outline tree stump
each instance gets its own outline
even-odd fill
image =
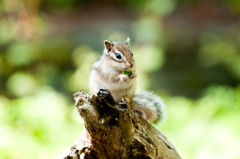
[[[180,159],[180,157],[173,146],[160,131],[156,129],[136,113],[131,106],[124,103],[120,104],[115,102],[109,91],[101,89],[96,96],[91,96],[83,91],[80,91],[74,94],[74,98],[76,103],[76,107],[84,122],[85,129],[79,138],[75,142],[75,143],[68,148],[68,150],[61,154],[58,159],[111,159],[133,159]]]

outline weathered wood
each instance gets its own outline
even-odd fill
[[[166,138],[163,134],[138,115],[133,109],[130,104],[117,104],[107,90],[100,90],[97,96],[90,96],[82,90],[74,94],[77,109],[84,122],[85,129],[81,136],[77,139],[73,145],[69,147],[67,151],[62,154],[58,159],[78,159],[82,158],[89,159],[113,159],[111,158],[120,159],[128,159],[132,158],[143,159],[179,159],[180,157],[171,143]]]

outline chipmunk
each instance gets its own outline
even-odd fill
[[[161,99],[155,95],[147,91],[136,93],[136,78],[137,76],[136,71],[135,62],[133,58],[133,54],[129,47],[130,38],[127,38],[127,40],[123,42],[119,41],[113,41],[113,42],[106,40],[104,42],[105,47],[102,55],[93,65],[89,78],[89,86],[91,94],[96,95],[100,89],[106,89],[110,91],[115,101],[119,103],[124,102],[130,103],[135,111],[146,120],[150,122],[156,122],[163,119],[165,116],[165,110],[164,112],[165,105]]]

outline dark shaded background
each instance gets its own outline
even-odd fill
[[[67,148],[79,135],[83,128],[81,120],[75,110],[72,94],[81,89],[88,90],[88,77],[92,64],[102,52],[104,39],[124,41],[129,35],[131,39],[131,47],[137,63],[138,75],[138,90],[150,90],[162,97],[167,105],[168,119],[162,124],[156,125],[173,143],[183,158],[209,159],[216,158],[221,159],[232,158],[236,159],[240,158],[240,128],[239,124],[240,100],[240,30],[240,1],[236,0],[154,0],[150,1],[144,0],[135,1],[131,0],[94,1],[80,0],[2,0],[0,4],[0,140],[0,155],[4,158],[54,158]]]

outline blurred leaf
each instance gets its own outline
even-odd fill
[[[8,89],[13,95],[21,97],[19,96],[21,96],[33,94],[36,89],[38,86],[36,79],[31,75],[25,72],[16,72],[8,79],[7,86]]]
[[[65,80],[67,80],[63,82],[67,85],[64,86],[72,91],[77,91],[80,89],[88,90],[88,79],[91,69],[91,67],[96,60],[98,56],[96,52],[95,52],[90,48],[86,46],[79,46],[78,49],[77,47],[73,53],[73,54],[72,58],[74,63],[77,67],[76,71],[72,74],[72,72],[68,72],[68,77],[67,79],[65,75]]]
[[[44,51],[43,54],[45,60],[49,60],[50,62],[55,63],[59,65],[63,65],[66,64],[67,60],[70,59],[70,44],[68,40],[64,38],[60,37],[52,39],[51,38],[51,42],[46,42],[44,46],[45,47],[43,51]]]
[[[164,55],[163,51],[159,48],[155,46],[151,45],[147,45],[137,48],[135,48],[134,51],[136,54],[136,61],[138,68],[147,72],[153,72],[159,69],[163,65],[164,61]],[[146,64],[148,65],[141,65],[142,63]]]
[[[8,63],[14,66],[23,66],[29,64],[40,57],[39,50],[38,52],[37,47],[31,44],[23,43],[15,43],[10,46],[6,55],[6,56]]]
[[[222,37],[217,36],[219,35],[210,34],[206,34],[202,39],[202,46],[199,52],[199,61],[205,66],[209,67],[217,64],[221,64],[225,65],[225,67],[229,69],[231,73],[237,77],[239,80],[240,78],[240,57],[237,44],[231,39],[225,38],[224,36]]]
[[[9,114],[10,108],[10,100],[4,96],[0,96],[0,116],[1,120],[0,123],[3,124],[7,124],[9,122],[10,118]]]
[[[240,1],[236,0],[224,0],[224,1],[232,12],[237,13],[239,13],[240,11]]]
[[[155,44],[158,39],[159,41],[159,39],[161,35],[161,24],[159,20],[158,21],[158,17],[154,16],[145,16],[136,23],[134,27],[134,31],[136,34],[136,42],[141,43],[148,43]]]
[[[161,16],[172,12],[175,6],[175,0],[160,0],[162,1],[157,0],[153,0],[148,3],[147,4],[145,7],[145,11],[148,12],[153,12],[159,15],[161,15]]]
[[[14,28],[13,24],[12,24],[10,19],[5,18],[1,20],[0,21],[0,45],[9,41],[12,40],[16,33],[16,30]]]

